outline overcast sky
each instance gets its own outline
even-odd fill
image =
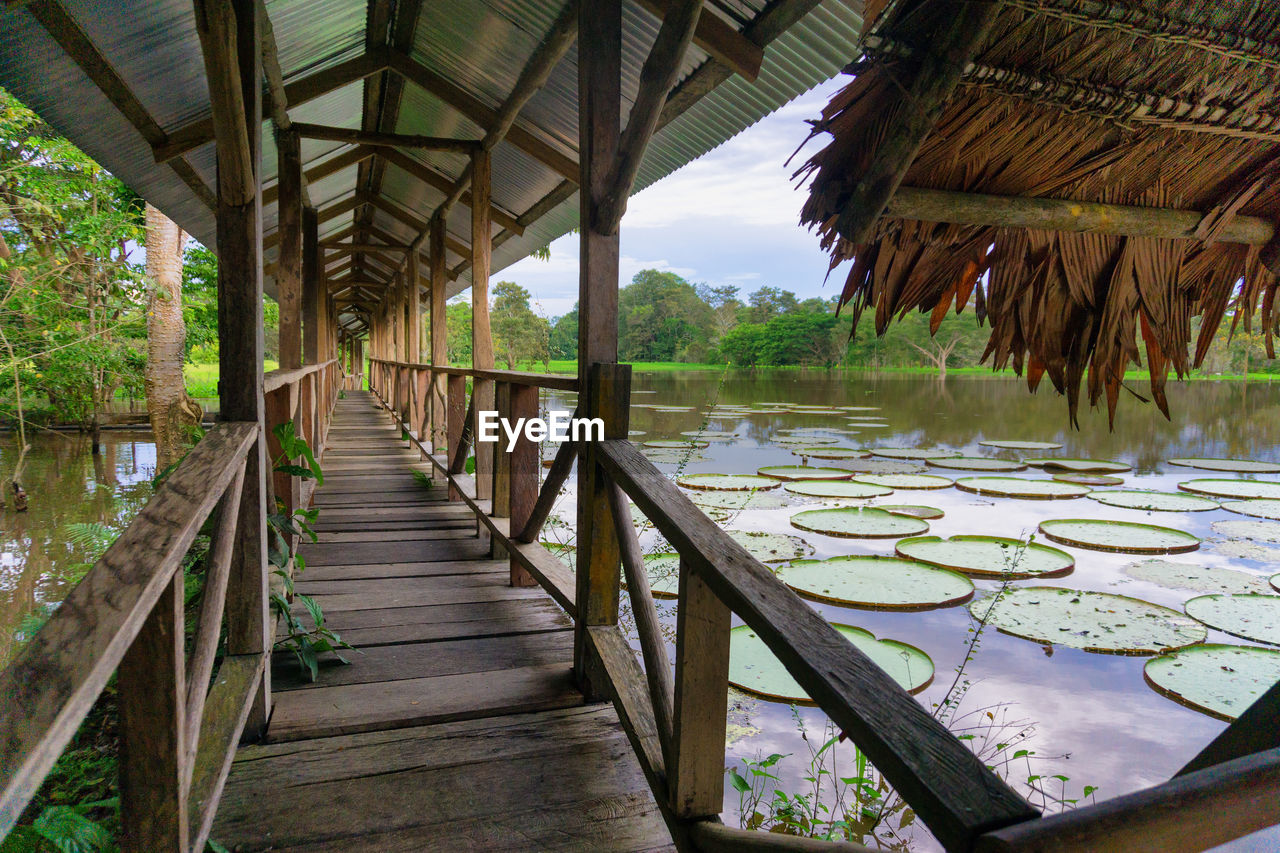
[[[798,227],[799,211],[805,197],[790,178],[806,154],[817,150],[822,143],[816,139],[787,167],[784,162],[808,135],[807,119],[815,118],[841,84],[840,77],[806,93],[731,140],[631,198],[621,229],[620,279],[626,284],[639,269],[654,268],[672,271],[694,283],[740,286],[743,296],[765,284],[790,290],[802,297],[836,295],[841,278],[838,271],[824,287],[827,260],[814,235]],[[511,280],[530,290],[539,312],[553,318],[569,311],[578,297],[578,237],[571,234],[551,243],[551,260],[525,259],[495,275],[496,280]]]

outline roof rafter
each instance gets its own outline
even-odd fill
[[[385,158],[387,162],[426,184],[447,194],[453,189],[453,180],[417,160],[396,150],[380,151],[378,156]],[[524,229],[516,217],[491,202],[490,208],[491,218],[504,227],[522,234]],[[469,191],[463,193],[460,200],[461,205],[471,207],[471,195]]]
[[[413,148],[461,153],[470,153],[479,147],[479,140],[456,139],[452,138],[370,131],[314,124],[294,123],[293,127],[301,137],[385,148]]]

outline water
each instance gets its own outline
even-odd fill
[[[907,446],[952,448],[968,455],[1014,457],[1020,452],[978,447],[982,439],[1016,439],[1060,442],[1064,447],[1051,455],[1114,460],[1133,465],[1122,488],[1176,491],[1176,483],[1194,478],[1237,476],[1168,466],[1165,459],[1182,456],[1224,456],[1280,461],[1280,386],[1201,382],[1170,387],[1173,422],[1131,396],[1122,400],[1114,431],[1108,431],[1105,413],[1081,412],[1081,430],[1070,429],[1065,400],[1048,390],[1032,396],[1021,382],[979,377],[871,377],[789,370],[754,373],[689,372],[636,375],[631,421],[635,441],[679,438],[682,431],[699,429],[711,404],[752,404],[776,401],[797,404],[879,406],[878,412],[855,413],[886,417],[887,428],[865,430],[832,446]],[[1041,645],[988,629],[963,677],[973,682],[961,711],[1001,705],[1008,719],[1025,721],[1035,729],[1022,748],[1037,753],[1010,766],[1009,779],[1022,794],[1028,775],[1069,777],[1069,781],[1052,780],[1052,793],[1078,799],[1087,784],[1101,800],[1165,781],[1226,725],[1159,695],[1143,681],[1144,657],[1113,656]],[[1107,507],[1087,499],[1038,501],[983,497],[951,489],[898,491],[868,504],[914,503],[941,508],[946,516],[931,523],[931,534],[945,537],[964,532],[1023,538],[1048,518],[1092,517],[1145,522],[1190,531],[1206,540],[1199,551],[1167,558],[1201,565],[1226,566],[1265,576],[1280,568],[1260,560],[1234,559],[1216,551],[1211,521],[1244,518],[1221,510],[1192,513],[1147,512]],[[971,621],[965,606],[920,612],[867,611],[814,603],[829,621],[856,625],[925,650],[936,664],[936,679],[917,698],[928,708],[946,696],[964,656]],[[768,440],[778,429],[826,426],[858,428],[833,415],[781,414],[711,419],[708,429],[739,432],[734,442],[711,442],[702,461],[688,463],[682,472],[749,473],[764,465],[799,464],[799,457]],[[775,753],[790,754],[779,765],[787,790],[803,790],[808,754],[788,706],[735,694],[727,762]],[[1198,593],[1165,588],[1127,578],[1122,567],[1145,557],[1064,547],[1077,561],[1075,572],[1061,579],[1019,582],[1119,593],[1175,608]],[[838,539],[792,529],[788,518],[798,510],[833,504],[773,492],[789,499],[786,508],[740,512],[724,525],[730,529],[770,531],[804,536],[821,558],[849,554],[893,554],[893,540]],[[881,842],[928,849],[935,845],[918,825]],[[825,716],[813,707],[799,710],[813,737],[820,737]],[[725,820],[735,822],[739,794],[727,786]],[[1237,843],[1237,849],[1274,849],[1275,840]],[[694,412],[655,412],[653,404],[693,406]],[[572,396],[553,394],[547,405],[572,409]],[[1210,629],[1209,642],[1246,643]],[[673,625],[672,602],[658,603],[664,619]],[[565,520],[574,517],[570,498],[557,511]],[[1033,468],[1010,476],[1041,478],[1049,476]],[[931,469],[933,473],[954,478],[971,474]],[[999,584],[975,579],[980,593]],[[674,477],[677,465],[664,464],[659,469]],[[653,546],[652,532],[641,543]]]
[[[0,666],[6,665],[21,642],[82,577],[97,554],[92,545],[78,544],[68,536],[68,523],[100,523],[117,532],[126,527],[151,495],[150,481],[155,472],[155,449],[148,432],[107,430],[102,433],[102,453],[93,456],[88,436],[72,432],[33,432],[22,479],[29,497],[29,509],[23,513],[13,512],[11,496],[6,494],[5,508],[0,513]],[[0,473],[6,486],[17,456],[17,434],[0,432]]]

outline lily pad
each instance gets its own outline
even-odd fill
[[[1083,473],[1079,474],[1067,473],[1060,473],[1052,475],[1055,481],[1093,487],[1098,486],[1114,486],[1123,484],[1124,478],[1103,474],[1093,474]]]
[[[705,430],[691,430],[689,431],[683,431],[679,434],[692,438],[710,441],[724,441],[731,440],[737,437],[736,433],[727,431]]]
[[[898,474],[921,473],[927,470],[923,465],[915,463],[902,461],[881,459],[852,459],[848,460],[841,460],[841,468],[850,471],[862,474]]]
[[[1054,644],[1094,652],[1124,655],[1148,655],[1161,653],[1203,642],[1208,636],[1204,626],[1183,614],[1166,607],[1116,594],[1051,587],[1020,587],[974,601],[969,605],[970,613],[1004,633],[1045,644]]]
[[[787,534],[758,531],[728,531],[729,537],[740,544],[756,559],[765,563],[783,562],[806,557],[813,553],[814,547],[802,538]]]
[[[813,435],[823,437],[827,437],[832,434],[841,435],[853,435],[858,434],[856,430],[833,427],[804,427],[781,430],[782,433],[796,436]]]
[[[944,517],[944,511],[938,508],[924,505],[879,505],[879,508],[892,513],[907,515],[926,520],[934,520]]]
[[[1169,459],[1168,463],[1176,466],[1227,472],[1255,474],[1267,474],[1280,473],[1280,464],[1253,460],[1222,458],[1198,458],[1179,458]]]
[[[859,419],[848,419],[848,422],[852,425],[858,427],[859,430],[865,429],[884,428],[888,428],[889,424],[881,422],[870,422]]]
[[[1275,563],[1280,562],[1280,549],[1245,540],[1211,540],[1210,549],[1215,552],[1231,558],[1245,560],[1268,563]]]
[[[975,593],[972,581],[960,574],[911,560],[875,555],[858,555],[819,560],[798,560],[779,570],[778,575],[788,586],[807,596],[844,605],[876,609],[915,610],[935,608],[964,603]]]
[[[1225,520],[1212,523],[1212,530],[1220,536],[1236,539],[1245,539],[1276,544],[1280,544],[1280,524],[1266,521]]]
[[[958,451],[937,449],[901,448],[887,447],[878,447],[870,449],[872,454],[879,457],[903,460],[928,460],[959,456]]]
[[[748,693],[777,701],[811,703],[810,699],[765,644],[750,627],[744,625],[730,630],[730,650],[729,683]],[[933,662],[924,652],[910,645],[891,639],[878,640],[870,632],[855,626],[832,624],[837,631],[897,681],[900,686],[913,693],[923,690],[931,683],[934,672]]]
[[[642,452],[648,460],[656,464],[666,464],[677,465],[704,461],[706,457],[701,453],[691,449],[681,450],[644,448]]]
[[[854,481],[896,489],[910,490],[915,489],[926,490],[947,488],[953,485],[952,479],[939,476],[926,474],[859,474]]]
[[[1235,719],[1280,679],[1280,650],[1222,644],[1205,644],[1171,652],[1149,660],[1144,667],[1144,678],[1156,691],[1180,703],[1219,719],[1230,721]]]
[[[677,598],[679,589],[679,573],[680,555],[676,553],[658,553],[645,555],[644,562],[648,577],[651,593],[654,597],[665,598]]]
[[[660,449],[677,449],[696,448],[700,449],[709,447],[708,442],[689,439],[682,440],[652,440],[644,442],[643,446],[647,448]]]
[[[870,456],[869,452],[856,449],[819,446],[804,446],[806,447],[793,448],[792,452],[801,456],[822,460],[866,459]]]
[[[928,531],[929,526],[926,521],[910,516],[891,513],[879,508],[846,508],[807,510],[793,515],[790,520],[792,526],[802,530],[842,538],[894,538],[917,535]]]
[[[697,491],[689,497],[695,505],[708,509],[731,510],[763,510],[780,508],[787,505],[787,501],[778,495],[770,494],[757,490],[750,491]]]
[[[1021,462],[985,457],[954,457],[950,458],[936,458],[926,460],[926,464],[932,467],[947,469],[998,472],[1015,472],[1024,470],[1028,467]]]
[[[677,481],[679,485],[690,489],[720,491],[745,491],[776,488],[781,484],[777,479],[756,475],[704,473],[681,476]]]
[[[1280,520],[1280,499],[1248,499],[1240,500],[1225,501],[1221,504],[1222,508],[1238,514],[1275,520]]]
[[[860,412],[879,411],[882,407],[872,406],[837,406],[836,409],[848,412]]]
[[[646,434],[646,431],[640,430],[628,430],[628,436],[638,436]]]
[[[1068,574],[1074,569],[1075,561],[1071,555],[1056,548],[1009,538],[978,535],[957,535],[946,539],[935,536],[916,537],[900,540],[895,547],[896,553],[902,556],[976,577],[1008,579],[1012,580],[1036,577],[1058,577]]]
[[[787,492],[806,497],[833,499],[864,499],[884,496],[892,493],[893,489],[852,481],[820,480],[809,480],[788,483],[783,487]]]
[[[1233,636],[1273,645],[1280,645],[1280,596],[1264,594],[1212,594],[1191,599],[1185,603],[1184,608],[1187,614],[1203,623]]]
[[[783,481],[814,480],[847,480],[853,478],[853,472],[842,468],[806,466],[768,466],[759,469],[757,473],[761,475]]]
[[[1094,550],[1125,553],[1156,554],[1184,553],[1198,549],[1202,540],[1191,534],[1170,528],[1140,523],[1094,519],[1057,519],[1042,522],[1038,529],[1053,542]]]
[[[1092,491],[1086,486],[1050,480],[1009,477],[972,477],[957,479],[955,484],[957,488],[963,491],[981,495],[1039,500],[1070,499],[1082,497]]]
[[[655,411],[670,412],[690,412],[695,411],[695,408],[690,406],[670,405],[652,405],[652,407]]]
[[[1075,473],[1123,473],[1133,470],[1129,465],[1112,461],[1088,459],[1054,458],[1030,458],[1023,460],[1029,465],[1052,471],[1065,471]]]
[[[1214,510],[1219,508],[1218,502],[1207,498],[1193,496],[1188,494],[1133,490],[1092,491],[1087,497],[1106,505],[1123,508],[1152,511],[1183,512],[1193,512]]]
[[[786,445],[811,445],[834,444],[841,440],[837,437],[833,436],[828,437],[807,435],[802,436],[788,435],[773,435],[770,440],[774,443]]]
[[[1267,594],[1271,591],[1266,578],[1227,568],[1209,567],[1158,559],[1149,559],[1129,564],[1123,571],[1130,577],[1172,589],[1184,589],[1204,593],[1240,594],[1245,593]]]
[[[1217,497],[1241,499],[1280,499],[1280,483],[1267,481],[1220,479],[1197,479],[1177,484],[1180,490]]]
[[[1020,450],[1049,450],[1060,449],[1063,445],[1054,442],[1011,440],[985,440],[977,442],[982,446]]]

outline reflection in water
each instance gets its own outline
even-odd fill
[[[68,541],[66,524],[96,522],[118,531],[124,528],[151,495],[150,479],[154,475],[155,451],[148,432],[106,431],[102,434],[102,454],[93,456],[89,436],[70,432],[43,432],[29,436],[31,446],[22,476],[29,498],[29,510],[17,514],[9,503],[0,515],[0,667],[10,661],[18,641],[40,623],[54,605],[60,602],[89,567],[85,564],[96,556],[88,547]],[[16,436],[0,433],[0,475],[7,477],[16,457]]]
[[[1135,399],[1120,407],[1113,432],[1104,413],[1082,412],[1080,431],[1070,429],[1065,400],[1048,390],[1030,396],[1022,382],[984,377],[880,377],[786,370],[762,372],[637,374],[636,389],[656,391],[634,397],[630,423],[637,441],[672,438],[699,427],[709,406],[783,401],[828,406],[879,406],[879,412],[852,413],[885,417],[885,428],[858,427],[839,416],[789,413],[711,418],[707,428],[737,432],[739,440],[714,442],[683,472],[745,473],[766,465],[797,464],[799,458],[769,438],[779,429],[830,426],[858,429],[857,435],[842,435],[838,447],[939,446],[978,456],[1058,455],[1122,461],[1133,466],[1122,488],[1176,491],[1176,483],[1207,474],[1166,465],[1165,459],[1181,456],[1225,456],[1280,461],[1280,386],[1203,381],[1169,387],[1173,422]],[[1100,800],[1165,781],[1225,725],[1158,695],[1143,682],[1144,658],[1094,654],[1063,647],[1047,647],[988,629],[962,678],[970,683],[961,712],[1012,702],[1011,716],[1034,722],[1036,733],[1026,748],[1050,759],[1028,768],[1022,760],[1008,767],[1009,781],[1025,794],[1028,775],[1067,776],[1070,782],[1053,781],[1053,794],[1079,797],[1085,785],[1097,787]],[[1169,559],[1198,565],[1230,567],[1261,577],[1277,572],[1275,563],[1241,558],[1214,537],[1211,522],[1236,517],[1223,510],[1191,513],[1149,512],[1108,507],[1088,499],[1037,501],[985,497],[952,489],[898,492],[865,504],[925,504],[945,510],[945,517],[930,522],[932,534],[944,537],[967,533],[1024,538],[1046,518],[1107,518],[1152,523],[1185,530],[1206,539],[1201,550]],[[923,648],[936,663],[936,682],[916,698],[930,708],[947,696],[964,656],[971,621],[964,606],[923,612],[879,612],[812,603],[829,621],[854,625]],[[726,761],[780,753],[791,756],[778,765],[790,791],[800,791],[808,753],[787,706],[750,699],[747,726],[737,719]],[[1020,582],[1120,593],[1178,609],[1197,592],[1163,588],[1125,575],[1123,567],[1143,557],[1066,548],[1078,562],[1074,573],[1059,579]],[[788,524],[794,512],[828,504],[778,492],[788,502],[784,508],[740,512],[723,525],[731,529],[799,533]],[[893,540],[850,540],[805,533],[820,558],[848,554],[893,554]],[[1059,451],[1023,453],[979,446],[986,439],[1050,440],[1064,445]],[[1276,849],[1276,839],[1254,837],[1231,846],[1237,850]],[[799,710],[810,732],[821,732],[824,716],[816,708]],[[912,848],[937,849],[918,825],[912,829]],[[726,788],[726,821],[736,819],[738,792]],[[696,412],[664,412],[647,407],[658,403],[696,407]],[[1211,629],[1208,642],[1242,643]],[[995,581],[974,579],[980,591],[995,589]],[[572,519],[571,497],[556,512]],[[1032,469],[1013,476],[1043,478],[1046,473]],[[673,608],[663,603],[664,619],[674,624]],[[929,469],[952,479],[968,473]],[[547,405],[558,409],[565,400],[554,395]],[[650,532],[641,542],[653,548],[656,537]],[[676,466],[659,466],[670,476]]]

